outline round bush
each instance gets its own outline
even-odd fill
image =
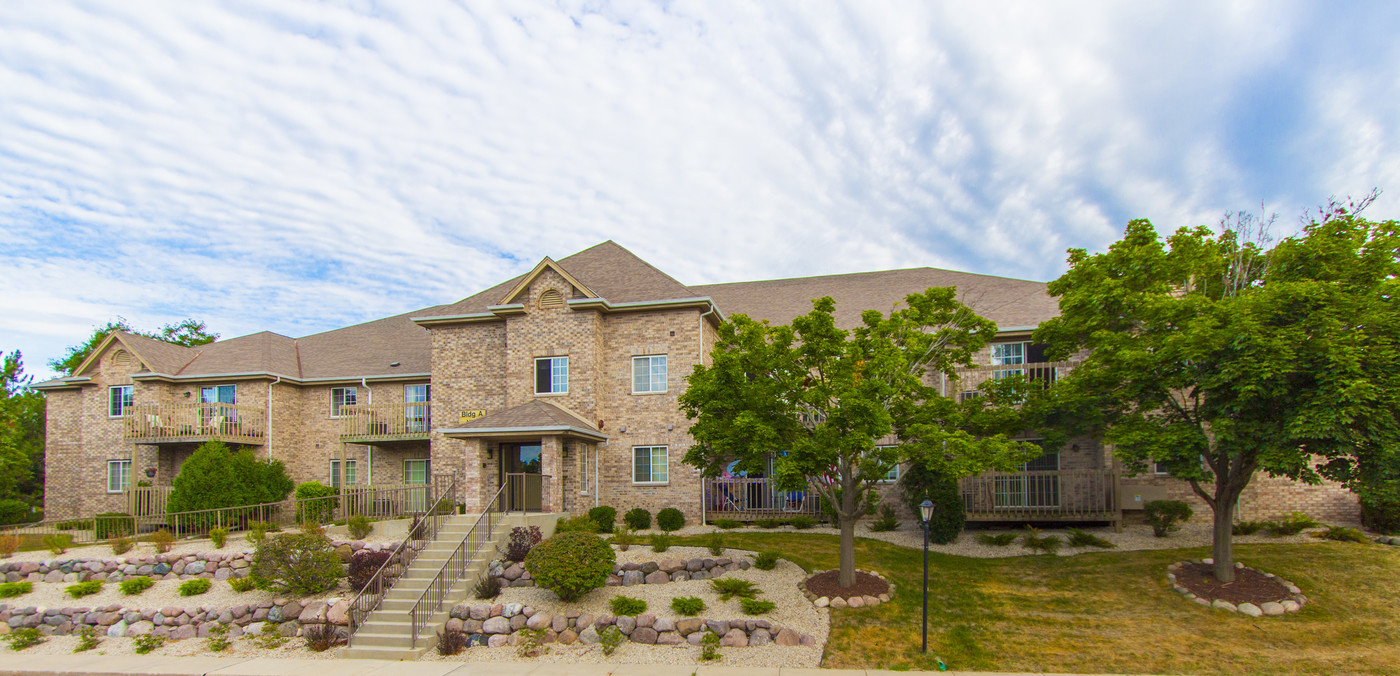
[[[934,509],[929,525],[929,538],[931,543],[946,544],[955,541],[966,525],[966,512],[957,480],[941,476],[929,470],[923,465],[915,463],[906,470],[899,480],[906,503],[918,522],[921,518],[920,504],[927,498],[933,503]]]
[[[676,508],[664,508],[656,516],[657,526],[662,530],[668,532],[679,530],[685,526],[685,519],[682,513]]]
[[[603,587],[616,561],[615,553],[605,541],[593,534],[573,532],[558,534],[535,546],[525,558],[524,565],[539,586],[553,592],[563,601],[572,601],[595,589]]]
[[[612,533],[613,531],[616,518],[616,509],[609,506],[600,506],[589,509],[588,517],[597,524],[597,532],[602,533]]]
[[[263,540],[256,548],[251,567],[252,576],[256,578],[260,587],[277,593],[288,593],[299,596],[318,594],[336,587],[343,573],[339,557],[334,553],[329,540],[324,535],[298,534],[289,533]]]
[[[630,510],[625,514],[624,519],[629,528],[635,531],[645,530],[650,528],[652,519],[651,513],[647,510],[639,507]]]
[[[1358,490],[1362,524],[1371,530],[1382,533],[1400,533],[1400,480],[1370,482]]]

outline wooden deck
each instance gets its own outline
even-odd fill
[[[813,490],[785,491],[776,488],[770,478],[713,478],[703,479],[705,515],[706,520],[724,518],[745,521],[791,518],[801,516],[822,518],[820,499]]]
[[[429,401],[411,403],[365,404],[347,406],[342,409],[343,416],[340,420],[339,436],[341,441],[351,443],[375,443],[426,440],[430,438],[431,421]]]
[[[1038,522],[1090,521],[1121,522],[1121,510],[1119,500],[1119,476],[1115,471],[1103,469],[1010,472],[991,472],[960,480],[960,486],[968,521],[1033,523]]]
[[[266,413],[262,408],[220,403],[178,403],[174,404],[142,404],[134,406],[123,418],[123,436],[125,440],[143,444],[203,443],[212,437],[226,442],[247,445],[263,445]]]

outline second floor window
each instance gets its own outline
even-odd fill
[[[406,405],[404,409],[407,432],[422,433],[427,431],[429,417],[430,385],[426,384],[404,385],[404,401]]]
[[[203,387],[200,391],[200,402],[206,404],[236,404],[236,389],[234,385],[219,385],[221,386]]]
[[[663,355],[634,357],[632,362],[633,388],[633,393],[652,393],[665,392],[667,388],[667,356]]]
[[[568,356],[556,357],[536,358],[535,363],[535,394],[560,394],[568,392]]]
[[[129,385],[109,387],[109,417],[122,417],[133,405],[133,387]]]
[[[343,409],[357,404],[357,388],[353,387],[346,387],[342,388],[331,388],[331,416],[338,417],[346,415],[346,413]]]

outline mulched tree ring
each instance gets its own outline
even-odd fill
[[[1178,562],[1168,567],[1167,577],[1175,591],[1198,604],[1257,617],[1265,615],[1278,615],[1299,610],[1308,601],[1297,586],[1274,575],[1236,564],[1236,580],[1222,584],[1214,578],[1212,560]]]
[[[855,582],[853,586],[844,588],[839,585],[839,570],[831,570],[814,574],[798,585],[809,600],[818,607],[847,608],[858,608],[872,606],[889,601],[894,592],[894,585],[878,573],[856,570],[855,575]]]

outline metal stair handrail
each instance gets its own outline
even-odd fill
[[[441,527],[444,499],[455,507],[456,478],[452,476],[445,490],[440,490],[437,498],[429,509],[412,525],[405,537],[350,603],[349,612],[349,631],[352,637],[363,624],[364,619],[380,606],[385,596],[399,576],[406,572],[421,550],[436,537]]]
[[[511,485],[513,477],[508,477],[478,516],[458,546],[443,564],[408,612],[411,626],[411,647],[416,648],[419,635],[425,630],[432,617],[442,609],[448,592],[463,577],[468,563],[491,539],[497,524],[494,518],[495,508],[504,493]],[[485,535],[477,535],[483,524],[485,519]],[[468,544],[475,542],[468,553]]]

